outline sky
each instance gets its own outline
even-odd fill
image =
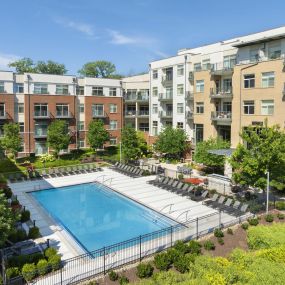
[[[226,0],[206,0],[202,1],[194,0],[81,0],[1,0],[1,11],[0,24],[1,28],[0,47],[0,70],[8,70],[7,63],[23,57],[29,57],[35,60],[51,60],[65,64],[69,74],[76,74],[85,62],[99,60],[107,60],[112,62],[116,65],[117,73],[124,75],[130,75],[148,71],[148,62],[175,55],[180,48],[191,48],[285,25],[284,13],[285,9],[285,0],[279,0],[270,2],[263,0],[240,0],[236,1]]]

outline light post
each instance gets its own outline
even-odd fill
[[[266,214],[268,214],[269,208],[269,194],[270,186],[269,182],[270,176],[269,170],[268,169],[266,173],[267,175],[267,186],[266,201]]]

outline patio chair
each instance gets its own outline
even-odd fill
[[[240,209],[238,208],[241,206],[241,202],[239,201],[235,201],[233,205],[231,207],[227,208],[224,209],[225,212],[229,213],[229,214],[234,212]]]
[[[204,201],[203,204],[204,205],[209,206],[214,203],[218,200],[219,196],[218,194],[214,194],[212,198],[209,200]]]
[[[239,208],[241,209],[237,209],[234,213],[234,215],[238,217],[239,216],[241,216],[246,213],[249,206],[248,204],[244,204]]]
[[[224,201],[225,203],[226,197],[224,196],[220,196],[218,200],[219,201],[217,201],[212,204],[211,203],[211,207],[216,209],[217,208],[223,207],[224,205]]]
[[[224,204],[220,209],[221,211],[225,211],[224,210],[231,207],[233,200],[232,198],[228,198]]]

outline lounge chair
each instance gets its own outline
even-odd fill
[[[175,180],[171,178],[167,183],[161,186],[162,188],[167,190],[172,188],[174,183],[177,182]]]
[[[49,168],[48,173],[50,177],[54,177],[55,176],[55,172],[54,169],[50,169]]]
[[[168,181],[169,178],[167,177],[160,177],[157,181],[153,182],[152,185],[156,186],[160,187],[159,186],[163,184],[167,181]]]
[[[83,165],[83,169],[85,172],[89,172],[89,168],[88,165]]]
[[[66,173],[69,175],[73,175],[74,174],[71,168],[72,167],[66,167]]]
[[[220,209],[220,210],[224,211],[226,209],[231,207],[233,200],[232,198],[228,198],[224,204]]]
[[[174,191],[178,194],[182,193],[183,192],[182,187],[183,189],[184,183],[183,182],[179,182],[175,188]]]
[[[43,169],[41,174],[43,178],[48,178],[49,176],[45,169]]]
[[[196,194],[196,196],[194,195],[192,199],[195,201],[201,201],[205,199],[206,199],[206,198],[208,194],[208,190],[205,190],[202,194],[197,196]]]
[[[55,168],[54,170],[54,174],[57,176],[61,176],[61,172],[60,172],[59,168]]]
[[[141,168],[138,174],[138,176],[142,176],[144,172],[143,168],[142,170]]]
[[[241,202],[239,201],[235,201],[233,205],[231,207],[227,208],[224,209],[224,211],[228,213],[232,213],[239,210],[240,205],[241,207]]]
[[[157,175],[154,180],[147,181],[148,184],[152,184],[153,185],[160,182],[161,180],[161,176]]]
[[[241,209],[237,209],[234,213],[235,216],[240,216],[246,213],[249,206],[248,204],[244,204],[239,208]]]
[[[73,166],[72,169],[75,174],[79,174],[81,172],[79,171],[77,166]]]
[[[216,209],[217,208],[223,207],[224,205],[224,201],[225,203],[226,197],[224,196],[220,196],[217,202],[213,203],[211,206],[211,207]]]
[[[219,196],[218,194],[214,194],[212,198],[209,200],[204,201],[203,204],[209,206],[214,203],[218,200]]]

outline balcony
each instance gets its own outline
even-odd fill
[[[163,118],[162,119],[164,118],[167,119],[168,118],[172,118],[173,116],[173,111],[160,111],[159,114],[159,118]]]
[[[222,125],[227,125],[231,124],[232,120],[232,112],[224,111],[218,111],[216,112],[212,112],[211,115],[211,119],[212,121]]]
[[[148,117],[149,115],[149,111],[145,110],[140,110],[137,112],[137,116],[140,117]]]
[[[103,119],[108,117],[106,112],[102,111],[93,111],[92,113],[92,117],[95,118],[102,118]]]
[[[172,101],[173,99],[173,94],[171,93],[160,93],[158,99],[160,101]]]
[[[236,61],[234,60],[230,62],[221,62],[213,64],[211,64],[211,74],[214,75],[231,75],[233,73],[233,69],[236,63]]]
[[[136,113],[138,113],[134,110],[125,110],[125,114],[124,112],[125,116],[125,118],[135,118],[136,117]]]
[[[56,112],[56,118],[61,119],[66,119],[71,118],[73,117],[72,113],[68,111],[63,111],[65,112]]]
[[[34,134],[34,138],[36,139],[47,138],[47,128],[39,128],[37,129],[36,127]]]
[[[162,85],[172,85],[173,83],[173,74],[169,74],[162,76],[162,82],[161,80]]]
[[[4,111],[0,111],[0,120],[6,120],[7,118],[7,113]]]
[[[149,94],[138,94],[136,100],[136,101],[141,102],[148,102],[149,100]]]
[[[189,82],[193,84],[194,82],[194,72],[192,71],[190,71],[188,77]]]
[[[49,119],[50,117],[50,112],[48,111],[35,111],[34,114],[34,118],[37,119]]]
[[[134,102],[138,99],[137,98],[136,94],[127,94],[124,96],[124,100],[127,101]]]
[[[193,100],[194,100],[194,93],[189,91],[187,91],[186,96],[186,100],[190,101]]]
[[[127,94],[126,96],[125,94],[124,100],[127,102],[148,102],[149,100],[149,95],[143,95],[139,94],[133,95]]]
[[[232,88],[216,89],[218,88],[211,88],[210,93],[210,98],[215,99],[231,98],[233,97]]]
[[[186,118],[189,120],[192,120],[193,118],[193,112],[192,111],[188,111],[186,114]]]

